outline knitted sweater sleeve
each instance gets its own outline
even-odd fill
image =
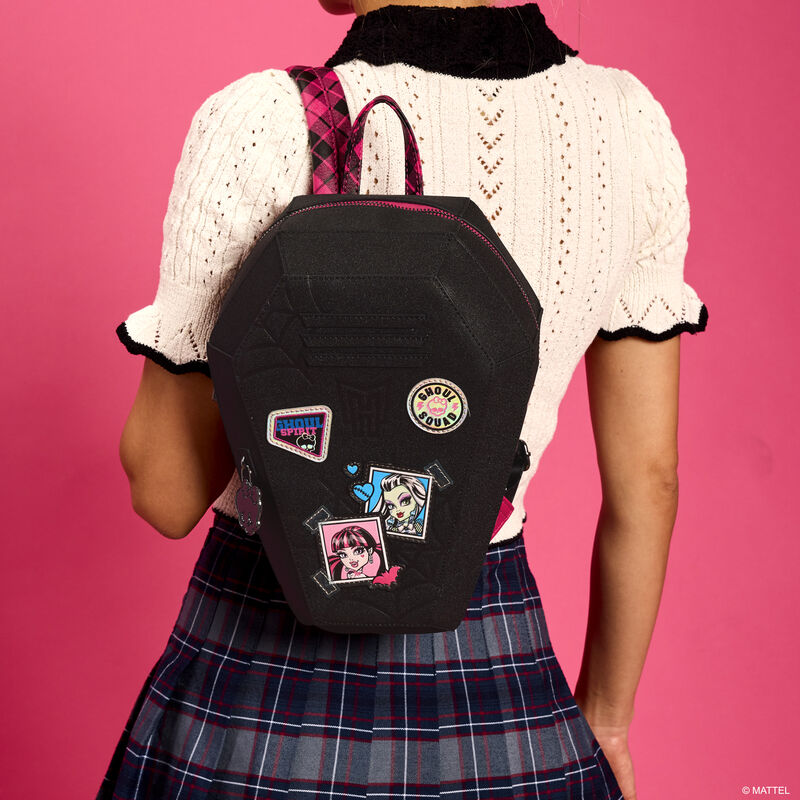
[[[684,332],[695,333],[705,330],[708,312],[695,291],[684,279],[684,265],[690,228],[690,209],[687,194],[687,178],[685,158],[663,107],[640,80],[625,70],[620,70],[627,107],[634,169],[635,245],[633,262],[622,271],[622,283],[598,334],[601,338],[613,340],[628,336],[636,336],[654,341],[667,339]]]
[[[311,169],[304,113],[299,92],[286,71],[269,70],[244,76],[208,97],[194,114],[174,176],[163,225],[163,239],[158,286],[152,303],[133,312],[117,328],[117,335],[131,353],[145,355],[173,373],[197,371],[208,374],[206,346],[227,288],[251,246],[296,195],[310,191]]]

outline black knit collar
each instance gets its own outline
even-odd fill
[[[521,77],[545,70],[555,64],[563,64],[568,56],[575,56],[579,53],[563,43],[548,26],[537,4],[532,2],[510,7],[474,6],[463,8],[389,5],[356,17],[336,52],[326,63],[326,67],[333,67],[357,58],[376,66],[399,62],[425,70],[463,77],[504,79]]]

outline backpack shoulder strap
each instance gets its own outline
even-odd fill
[[[291,66],[286,70],[300,89],[305,110],[312,158],[313,194],[341,193],[344,167],[344,155],[351,132],[351,123],[348,109],[342,86],[334,70],[326,67]]]

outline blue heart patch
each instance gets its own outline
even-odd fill
[[[351,475],[356,475],[360,468],[359,464],[355,463],[351,463],[346,465],[345,470]]]
[[[362,484],[355,484],[352,488],[353,495],[359,500],[366,501],[372,496],[374,489],[373,485],[370,483],[366,483]]]

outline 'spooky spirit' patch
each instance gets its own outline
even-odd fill
[[[465,394],[457,385],[450,381],[440,378],[430,378],[417,383],[408,394],[407,407],[410,418],[418,427],[427,432],[437,434],[449,433],[459,427],[466,417],[468,408]]]
[[[328,406],[321,405],[310,407],[304,407],[274,410],[268,415],[267,426],[267,440],[272,444],[295,454],[316,462],[322,462],[327,458],[332,418],[332,411]]]

